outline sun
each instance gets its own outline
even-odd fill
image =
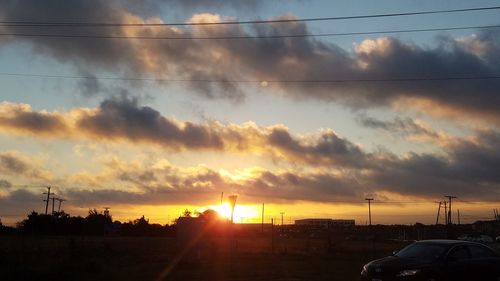
[[[236,204],[234,212],[233,221],[236,223],[241,223],[246,221],[250,221],[258,217],[258,213],[257,206],[245,205],[240,205]],[[228,219],[232,218],[231,217],[231,208],[228,202],[218,206],[210,206],[209,208],[217,211],[221,217]]]
[[[223,204],[217,207],[215,207],[215,209],[219,214],[221,217],[225,218],[230,219],[231,213],[231,209],[228,203],[224,204]]]

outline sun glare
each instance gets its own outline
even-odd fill
[[[250,221],[258,217],[259,216],[258,211],[256,206],[240,205],[236,204],[234,212],[233,221],[236,223],[242,223]],[[231,208],[229,203],[225,203],[219,206],[209,206],[209,209],[212,209],[218,212],[220,216],[227,219],[231,219]]]

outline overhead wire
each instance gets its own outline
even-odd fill
[[[411,29],[384,30],[372,31],[347,32],[329,33],[315,33],[293,34],[261,35],[222,36],[204,36],[185,37],[173,36],[140,36],[118,35],[79,34],[61,34],[39,33],[0,33],[0,36],[25,37],[36,37],[59,38],[72,38],[101,39],[130,39],[153,40],[233,40],[256,39],[270,39],[293,38],[318,37],[333,37],[344,36],[365,35],[388,34],[411,33],[445,31],[452,31],[478,29],[489,29],[500,28],[500,25],[481,25],[479,26],[444,27],[433,28]]]
[[[13,76],[26,77],[49,78],[76,79],[108,80],[129,81],[143,81],[166,82],[185,82],[194,83],[198,82],[205,83],[241,83],[258,84],[265,83],[270,84],[274,83],[285,84],[319,84],[342,83],[353,83],[372,82],[376,83],[383,82],[409,82],[432,81],[442,81],[465,80],[485,80],[500,79],[500,75],[483,76],[441,77],[415,77],[401,78],[373,79],[334,79],[312,80],[242,80],[238,79],[234,80],[216,79],[176,79],[154,78],[128,77],[110,77],[88,76],[66,75],[35,74],[31,73],[14,73],[0,72],[0,76]]]
[[[55,27],[67,26],[68,27],[86,27],[103,26],[107,27],[128,26],[144,27],[161,26],[192,26],[215,25],[231,25],[254,24],[284,23],[305,22],[327,21],[356,19],[377,18],[406,16],[423,15],[452,13],[494,10],[499,10],[500,6],[490,6],[488,7],[481,7],[454,9],[427,11],[406,12],[360,15],[329,17],[297,18],[285,18],[266,20],[227,21],[213,22],[184,22],[162,23],[124,23],[90,22],[54,22],[32,21],[0,21],[0,26],[32,26]]]

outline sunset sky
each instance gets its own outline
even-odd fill
[[[238,194],[235,222],[260,222],[261,203],[266,203],[266,223],[284,213],[286,223],[306,217],[353,219],[360,225],[367,222],[367,197],[373,198],[373,223],[435,223],[438,202],[446,195],[458,196],[452,208],[460,210],[462,222],[494,218],[492,209],[500,206],[500,25],[500,8],[484,10],[400,16],[363,17],[359,16],[500,6],[500,1],[384,1],[279,0],[271,1],[175,0],[75,1],[0,0],[0,220],[12,225],[32,210],[44,212],[44,186],[51,186],[57,197],[64,198],[63,209],[73,215],[85,215],[90,208],[110,207],[113,218],[125,221],[144,215],[152,222],[169,223],[187,209],[193,211],[219,207],[220,195]],[[199,23],[306,19],[330,17],[354,17],[350,19],[237,24],[195,25]],[[399,32],[419,29],[443,29],[438,31]],[[330,36],[285,36],[330,34]],[[187,40],[165,39],[184,36]],[[62,23],[88,23],[73,25],[58,25]]]

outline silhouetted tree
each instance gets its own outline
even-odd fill
[[[86,234],[97,235],[101,235],[105,233],[105,229],[106,225],[108,225],[112,224],[112,221],[111,216],[104,215],[102,212],[99,212],[95,209],[90,209],[88,213],[87,217],[85,217],[85,232]]]
[[[210,209],[208,209],[203,212],[199,213],[197,213],[198,217],[204,222],[211,223],[209,222],[213,222],[221,220],[221,218],[218,212],[214,210]]]
[[[183,217],[191,217],[192,216],[192,212],[187,209],[183,212],[182,218]]]

